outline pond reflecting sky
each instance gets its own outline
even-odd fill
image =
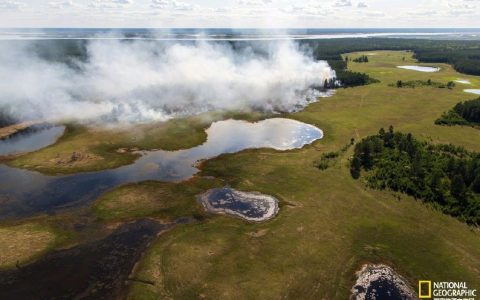
[[[398,68],[410,70],[422,72],[426,72],[430,73],[433,72],[437,72],[441,69],[437,67],[419,66],[398,66]]]
[[[21,132],[17,133],[6,139],[0,140],[0,156],[16,154],[20,153],[27,152],[35,151],[55,143],[58,138],[63,134],[65,127],[63,126],[31,126],[33,127],[24,131],[26,132]]]
[[[323,137],[323,132],[315,126],[288,119],[275,118],[253,123],[249,123],[244,121],[230,120],[215,122],[206,131],[208,135],[207,141],[202,145],[188,149],[176,151],[157,151],[147,152],[133,164],[109,170],[61,176],[47,176],[34,171],[13,168],[0,164],[0,219],[10,216],[27,215],[42,211],[52,211],[59,207],[91,201],[107,190],[122,184],[147,180],[153,180],[179,182],[189,178],[199,171],[195,166],[196,161],[212,158],[224,153],[232,153],[251,148],[271,148],[279,150],[287,150],[301,147]]]

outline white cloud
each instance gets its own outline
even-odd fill
[[[157,0],[4,0],[0,0],[0,27],[175,27],[336,27],[409,27],[479,27],[476,17],[480,20],[480,0],[326,0]],[[387,16],[392,20],[387,24],[382,24],[376,17]]]
[[[181,11],[186,11],[193,10],[198,7],[196,6],[186,2],[174,0],[152,0],[151,6],[152,8],[163,9],[167,9]]]
[[[386,14],[380,11],[369,11],[365,12],[365,16],[366,15],[370,17],[384,17]]]
[[[49,7],[56,9],[66,9],[78,6],[77,4],[70,0],[66,0],[68,1],[53,1],[48,3]]]
[[[326,15],[329,11],[319,3],[314,3],[302,4],[296,3],[296,4],[282,8],[282,10],[281,11],[287,14],[292,14],[296,16],[322,16]]]
[[[348,7],[352,6],[352,4],[350,0],[337,0],[334,4],[333,6],[336,7]]]
[[[369,6],[364,2],[359,2],[357,5],[358,8],[366,8]]]
[[[264,6],[272,3],[272,0],[237,0],[237,4],[241,6]]]
[[[21,10],[28,5],[25,4],[25,3],[12,0],[3,0],[5,1],[0,1],[0,10],[13,11],[17,11]]]
[[[127,7],[135,2],[131,1],[133,0],[93,0],[89,3],[89,7],[94,8],[122,8]]]

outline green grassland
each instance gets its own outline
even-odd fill
[[[172,183],[151,181],[134,184],[129,184],[122,186],[104,194],[94,203],[93,208],[94,214],[100,219],[106,221],[117,220],[126,220],[143,217],[154,217],[159,218],[165,221],[172,222],[181,217],[200,215],[204,215],[200,208],[200,204],[196,205],[194,200],[196,195],[208,189],[221,186],[221,181],[214,179],[196,177],[180,184]]]
[[[397,69],[397,65],[415,63],[408,52],[386,52],[376,51],[367,64],[348,63],[351,70],[367,73],[381,82],[373,85],[338,90],[335,96],[320,101],[289,117],[319,126],[326,132],[324,139],[300,150],[281,152],[269,150],[249,150],[234,154],[224,155],[206,162],[202,168],[202,175],[211,175],[223,179],[235,188],[246,190],[254,190],[276,196],[281,200],[280,214],[274,219],[263,224],[253,224],[223,216],[212,217],[201,223],[181,226],[159,237],[140,264],[137,278],[154,281],[155,285],[133,283],[130,294],[130,299],[155,299],[159,298],[186,299],[196,298],[217,299],[275,299],[282,298],[305,299],[347,299],[354,281],[354,272],[364,262],[384,262],[393,266],[415,286],[417,279],[468,281],[472,286],[480,287],[480,235],[478,231],[407,196],[367,189],[362,181],[353,180],[348,171],[348,160],[352,154],[351,149],[339,157],[333,166],[322,172],[313,165],[326,151],[338,151],[353,137],[357,139],[377,132],[379,128],[394,125],[397,130],[412,132],[416,137],[435,143],[452,143],[464,146],[470,150],[480,151],[480,131],[467,127],[446,128],[434,125],[434,119],[458,102],[473,97],[463,92],[459,83],[453,90],[424,87],[412,89],[398,89],[387,85],[398,80],[431,80],[443,82],[460,78],[470,79],[477,87],[479,83],[477,78],[456,73],[450,66],[439,64],[442,69],[439,73],[426,73]]]
[[[473,151],[480,151],[480,130],[465,126],[448,127],[435,125],[434,121],[458,102],[476,97],[461,91],[465,88],[479,88],[480,78],[457,73],[447,64],[420,64],[440,66],[442,71],[435,73],[424,73],[396,68],[396,66],[416,64],[410,52],[370,51],[347,54],[351,58],[370,53],[368,63],[348,63],[349,70],[366,73],[381,82],[371,85],[337,90],[334,96],[309,105],[304,111],[284,116],[315,125],[324,130],[325,138],[301,149],[283,152],[266,149],[249,150],[221,156],[203,163],[199,177],[180,183],[147,182],[122,186],[105,194],[89,208],[99,223],[116,223],[143,217],[154,217],[170,221],[182,216],[200,215],[199,222],[178,226],[158,237],[140,262],[134,277],[141,280],[154,281],[154,285],[132,282],[129,299],[279,299],[347,299],[355,280],[354,273],[365,262],[383,262],[393,266],[415,286],[418,279],[445,281],[466,281],[474,288],[480,288],[480,232],[408,196],[368,189],[362,180],[351,179],[348,166],[353,148],[341,153],[326,170],[320,171],[315,165],[325,153],[342,149],[353,137],[357,140],[378,132],[379,128],[393,125],[396,130],[412,133],[419,139],[435,143],[452,143]],[[133,162],[135,155],[117,152],[118,148],[162,149],[171,150],[191,147],[203,142],[206,137],[204,131],[211,121],[231,117],[256,121],[264,116],[259,114],[227,115],[209,114],[197,117],[175,120],[160,124],[139,126],[123,130],[93,129],[75,125],[55,145],[10,161],[10,165],[38,170],[47,173],[69,173],[110,168]],[[278,217],[263,223],[248,223],[237,218],[207,215],[195,201],[195,195],[212,187],[226,184],[241,190],[257,191],[275,196],[281,201]],[[452,90],[426,86],[404,89],[388,86],[396,81],[423,80],[446,82],[460,78],[470,80],[472,85],[457,84]],[[57,156],[69,155],[74,151],[89,153],[91,157],[83,162],[61,165],[54,163]]]

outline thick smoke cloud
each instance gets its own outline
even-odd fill
[[[0,45],[0,108],[21,120],[42,120],[53,121],[71,119],[88,121],[99,120],[114,122],[145,122],[215,110],[240,110],[289,111],[308,104],[306,98],[312,94],[311,86],[321,86],[326,79],[331,79],[336,75],[326,62],[314,60],[294,43],[289,41],[277,42],[234,49],[230,44],[205,42],[161,44],[147,41],[98,40],[89,42],[86,46],[86,58],[69,64],[44,59],[26,43],[17,44],[5,42]]]

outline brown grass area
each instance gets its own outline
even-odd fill
[[[54,233],[32,224],[26,224],[24,225],[14,226],[12,227],[0,228],[0,268],[10,267],[18,262],[21,263],[26,261],[46,251],[55,239]]]

